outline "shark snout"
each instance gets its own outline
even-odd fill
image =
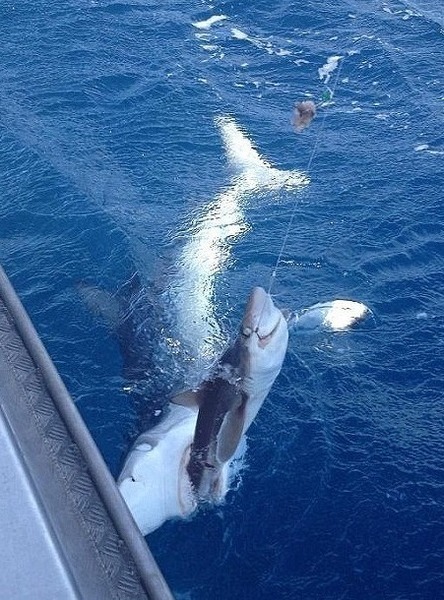
[[[266,346],[271,339],[278,328],[283,316],[281,312],[275,307],[269,294],[261,287],[255,287],[252,291],[249,298],[242,323],[241,332],[244,338],[250,338],[255,334],[258,340],[258,344],[262,347]]]
[[[261,322],[270,309],[270,304],[273,306],[270,296],[266,293],[264,289],[260,287],[254,287],[248,300],[241,326],[241,331],[246,337],[250,337],[253,332],[257,332],[261,323]]]

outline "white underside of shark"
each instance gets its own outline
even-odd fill
[[[165,521],[172,518],[186,518],[197,508],[197,502],[186,470],[197,419],[197,411],[183,406],[170,404],[170,410],[165,419],[156,427],[140,436],[128,457],[118,482],[120,490],[141,532],[145,535],[156,529]]]

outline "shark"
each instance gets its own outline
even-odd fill
[[[262,157],[247,134],[231,116],[221,116],[215,120],[233,175],[229,184],[204,206],[195,218],[177,258],[174,272],[164,296],[150,302],[137,275],[130,278],[117,295],[110,295],[85,285],[79,290],[87,303],[105,318],[117,336],[123,357],[124,377],[129,381],[128,388],[139,405],[161,401],[163,418],[141,433],[126,457],[117,482],[120,491],[142,533],[146,535],[160,527],[166,520],[189,517],[204,503],[216,504],[223,501],[229,489],[231,466],[242,445],[249,428],[258,413],[282,367],[288,343],[289,330],[330,329],[337,332],[347,328],[366,314],[366,307],[350,301],[336,301],[320,303],[299,312],[281,310],[263,288],[257,287],[250,292],[238,333],[230,344],[216,317],[215,283],[218,275],[226,268],[233,244],[250,228],[245,214],[249,198],[265,190],[272,192],[287,189],[296,193],[309,184],[309,177],[301,171],[279,169]],[[189,389],[176,395],[149,398],[154,387],[145,385],[159,368],[157,362],[162,361],[162,348],[152,358],[143,346],[154,328],[189,365],[192,376],[184,381]],[[167,327],[156,328],[150,315],[162,301],[174,316],[177,335],[164,335]],[[169,372],[173,379],[177,356],[168,367],[161,364],[160,373]]]
[[[139,436],[125,461],[117,482],[121,493],[141,532],[146,535],[159,527],[168,519],[189,517],[202,502],[219,503],[225,498],[229,485],[229,467],[241,441],[260,409],[282,367],[288,345],[288,327],[286,317],[262,287],[255,287],[249,296],[237,337],[217,362],[210,376],[197,387],[175,396],[170,401],[168,414],[157,426]]]
[[[120,491],[143,536],[151,533],[169,519],[189,518],[202,504],[218,504],[223,502],[230,485],[230,469],[233,459],[238,455],[243,439],[263,404],[281,370],[287,350],[290,324],[293,329],[299,326],[304,330],[325,328],[335,331],[346,329],[364,316],[364,305],[353,301],[340,300],[317,304],[299,314],[277,308],[270,295],[262,287],[255,287],[248,298],[237,336],[215,363],[211,372],[196,388],[187,390],[171,397],[165,417],[155,426],[140,435],[126,458],[117,482]]]

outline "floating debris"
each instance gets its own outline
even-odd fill
[[[309,126],[312,120],[316,114],[316,106],[314,102],[309,100],[310,101],[303,101],[296,104],[295,107],[293,117],[293,124],[296,131],[300,132],[304,129]]]
[[[322,94],[321,99],[323,103],[329,103],[333,98],[333,92],[328,86],[327,88]]]

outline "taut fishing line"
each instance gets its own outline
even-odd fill
[[[283,241],[278,254],[277,259],[270,276],[267,292],[270,295],[277,276],[277,271],[282,260],[282,257],[288,242],[289,235],[293,225],[296,214],[298,199],[295,198],[292,211],[287,226]],[[306,171],[308,175],[309,173],[320,142],[324,127],[327,114],[327,109],[324,113],[319,130],[317,134],[313,148],[309,158]],[[327,100],[332,100],[335,94],[341,71],[343,62],[346,57],[341,57],[334,84],[332,90],[327,86],[326,92],[328,93]]]

